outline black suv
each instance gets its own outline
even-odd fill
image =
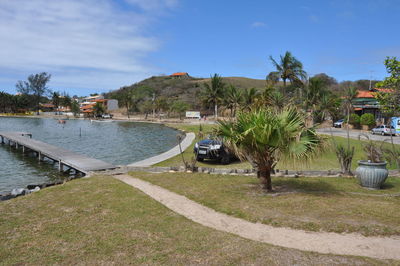
[[[196,143],[194,147],[194,152],[196,156],[196,160],[198,161],[202,161],[205,159],[218,160],[223,164],[229,164],[234,157],[226,148],[221,141],[217,140],[208,139],[204,139]]]

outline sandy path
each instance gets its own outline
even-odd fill
[[[308,232],[286,228],[277,228],[267,225],[254,223],[220,213],[177,194],[165,189],[128,175],[116,175],[115,178],[142,191],[175,212],[193,221],[208,227],[240,236],[249,239],[274,245],[306,251],[344,255],[350,255],[363,256],[381,259],[393,259],[400,260],[400,237],[395,238],[381,237],[367,237],[357,234],[344,234],[321,232]]]

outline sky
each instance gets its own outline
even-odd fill
[[[304,68],[310,76],[320,73],[325,73],[339,80],[382,79],[387,75],[383,62],[386,56],[400,56],[400,39],[399,28],[400,0],[288,0],[284,1],[254,0],[244,1],[232,0],[84,0],[0,0],[0,90],[16,93],[15,85],[18,80],[26,80],[31,73],[49,72],[52,76],[49,89],[79,96],[110,91],[139,81],[154,75],[168,75],[175,72],[186,72],[195,77],[207,77],[215,73],[225,76],[238,76],[263,79],[273,68],[268,56],[277,58],[288,50],[303,63]]]

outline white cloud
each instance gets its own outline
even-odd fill
[[[257,28],[262,27],[266,27],[267,25],[265,23],[261,22],[253,22],[251,25],[252,27]]]
[[[118,6],[111,0],[19,0],[7,1],[0,0],[0,68],[1,72],[30,73],[45,71],[53,73],[52,86],[66,86],[100,88],[114,88],[134,82],[156,72],[155,68],[144,63],[144,57],[160,47],[160,40],[150,36],[145,32],[155,21],[156,13],[176,6],[176,0],[127,0],[131,5],[139,7],[139,11],[125,10]]]

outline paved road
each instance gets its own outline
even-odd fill
[[[366,134],[372,140],[380,141],[385,140],[390,143],[390,136],[373,135],[369,132],[357,130],[350,130],[350,138],[357,139],[358,139],[359,135],[362,134]],[[334,136],[347,137],[347,131],[343,129],[339,128],[335,128],[331,127],[333,128],[322,128],[317,130],[318,133],[322,134],[326,134],[330,135],[333,134]],[[398,136],[394,136],[392,141],[396,144],[400,144],[400,137]]]

